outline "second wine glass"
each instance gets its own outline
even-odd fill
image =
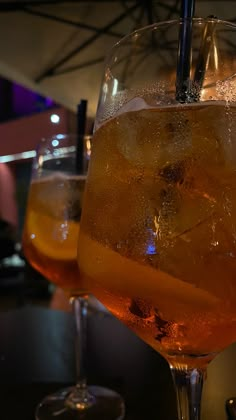
[[[76,168],[76,145],[77,139],[75,135],[58,135],[46,140],[42,140],[38,148],[34,162],[23,235],[23,248],[25,256],[32,266],[52,282],[63,289],[67,294],[71,301],[76,323],[76,331],[77,381],[74,387],[64,389],[46,397],[37,407],[36,420],[51,420],[56,416],[57,420],[75,419],[92,420],[100,419],[115,420],[124,419],[124,404],[120,395],[114,391],[106,388],[95,386],[87,386],[84,358],[86,354],[86,334],[87,322],[88,290],[81,290],[79,272],[77,264],[77,240],[86,174],[78,174]]]

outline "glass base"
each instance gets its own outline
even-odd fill
[[[123,398],[116,392],[106,388],[95,386],[89,386],[85,391],[78,391],[76,387],[66,388],[48,396],[39,404],[36,410],[36,420],[92,420],[123,420],[125,413],[125,408]]]

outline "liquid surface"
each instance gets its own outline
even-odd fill
[[[190,360],[192,356],[211,356],[235,341],[236,335],[236,133],[235,108],[230,108],[221,103],[196,105],[183,105],[158,109],[146,109],[124,113],[102,125],[95,133],[79,239],[79,261],[83,282],[105,306],[152,347],[168,357],[174,356],[179,361],[183,355]]]
[[[54,283],[73,295],[81,293],[81,289],[77,259],[77,243],[82,202],[85,181],[85,177],[65,177],[61,175],[56,176],[46,177],[35,181],[31,184],[24,229],[23,242],[24,252],[31,265],[47,278]]]

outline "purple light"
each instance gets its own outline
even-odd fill
[[[52,107],[55,103],[52,99],[48,97],[44,98],[44,97],[16,83],[13,83],[13,110],[14,114],[18,116],[27,115],[37,112],[45,110]]]
[[[51,107],[56,104],[55,103],[51,98],[48,97],[46,98],[45,99],[45,103],[47,107]]]
[[[13,110],[14,114],[19,115],[23,115],[35,112],[36,94],[33,92],[15,83],[13,83]]]

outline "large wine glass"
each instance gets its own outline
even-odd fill
[[[170,366],[177,394],[179,420],[199,420],[202,388],[208,363],[220,352],[236,340],[236,25],[215,19],[178,20],[160,23],[140,29],[124,38],[114,46],[106,62],[96,119],[93,147],[87,181],[79,238],[78,260],[83,282],[107,308],[167,360]],[[181,80],[176,77],[180,70],[181,61],[179,40],[187,24],[189,37],[189,75]]]
[[[36,420],[48,420],[55,419],[59,420],[76,419],[91,420],[112,419],[116,420],[124,418],[124,406],[123,401],[119,394],[112,390],[97,386],[87,386],[84,358],[86,357],[86,326],[88,299],[88,289],[81,289],[80,278],[77,262],[77,240],[86,174],[78,174],[76,168],[76,145],[77,141],[76,136],[59,134],[47,140],[42,140],[38,148],[34,162],[23,235],[23,248],[25,256],[32,266],[52,282],[63,289],[67,294],[71,301],[75,317],[77,335],[76,339],[77,377],[76,386],[66,389],[60,390],[54,394],[47,396],[39,405],[36,412]]]

